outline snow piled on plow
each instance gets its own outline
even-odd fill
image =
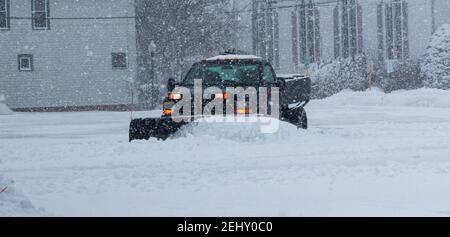
[[[174,138],[182,138],[214,140],[218,140],[239,142],[250,143],[255,142],[260,143],[287,140],[295,136],[299,136],[302,130],[297,129],[294,125],[271,118],[264,117],[264,118],[253,117],[245,118],[239,118],[235,119],[230,117],[223,119],[223,117],[217,117],[204,119],[184,127],[176,134]],[[270,125],[274,132],[263,132],[263,128],[269,128]]]
[[[377,88],[373,88],[371,91],[357,92],[349,90],[345,90],[335,95],[325,99],[312,102],[315,104],[320,105],[329,105],[333,104],[337,106],[347,105],[350,106],[379,106],[402,107],[415,107],[438,108],[450,108],[450,91],[437,89],[425,88],[407,91],[403,90],[395,91],[388,94]]]

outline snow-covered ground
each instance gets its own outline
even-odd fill
[[[47,215],[45,211],[41,208],[39,209],[35,208],[29,199],[24,196],[22,192],[18,190],[14,187],[15,185],[13,180],[9,180],[4,177],[0,174],[0,217],[19,216],[43,216]]]
[[[297,130],[287,124],[282,124],[279,134],[260,135],[254,126],[234,126],[215,124],[201,124],[196,128],[187,128],[188,134],[165,142],[153,140],[128,143],[129,113],[88,112],[84,113],[18,113],[0,117],[0,174],[14,180],[16,188],[22,190],[34,206],[45,209],[45,214],[60,216],[450,216],[450,91],[420,90],[385,95],[377,91],[361,93],[345,92],[325,100],[312,102],[308,107],[310,131]],[[0,193],[0,208],[4,201]],[[14,215],[27,215],[19,211]]]

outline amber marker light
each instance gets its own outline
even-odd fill
[[[163,112],[164,115],[169,116],[173,114],[173,110],[171,109],[164,109]]]
[[[226,100],[228,99],[228,94],[226,93],[217,93],[219,94],[215,94],[214,97],[215,98]]]
[[[251,113],[251,109],[247,108],[238,108],[236,111],[237,114],[249,114]]]

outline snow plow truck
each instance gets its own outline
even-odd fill
[[[251,55],[243,55],[231,53],[226,53],[221,55],[198,62],[193,65],[184,78],[184,79],[178,82],[174,79],[169,79],[167,85],[168,94],[165,98],[163,105],[163,115],[158,118],[143,118],[133,119],[130,124],[129,133],[129,138],[130,142],[134,140],[147,140],[151,138],[156,138],[159,140],[165,140],[173,135],[182,127],[192,122],[195,122],[199,117],[208,116],[203,114],[199,116],[193,112],[196,111],[194,103],[201,103],[200,107],[204,109],[205,106],[213,100],[218,98],[223,100],[224,113],[219,114],[231,115],[225,113],[226,105],[230,103],[235,105],[232,116],[243,115],[251,115],[264,116],[259,110],[259,104],[261,100],[257,100],[258,106],[257,111],[251,111],[248,107],[240,108],[237,105],[239,97],[235,95],[229,95],[227,92],[229,88],[256,88],[257,96],[261,96],[259,90],[261,88],[278,88],[278,93],[279,111],[277,119],[293,124],[299,129],[308,129],[308,121],[305,107],[310,100],[311,90],[311,82],[310,78],[306,76],[293,74],[287,75],[276,75],[272,65],[267,61],[259,57]],[[177,92],[176,88],[182,87],[187,89],[194,94],[195,81],[200,79],[202,89],[209,87],[219,88],[222,93],[217,93],[209,98],[203,97],[199,100],[195,100],[195,96],[189,96],[192,108],[189,113],[189,118],[182,121],[176,120],[174,110],[176,103],[183,99],[183,94]],[[270,89],[268,91],[267,105],[272,106]],[[248,96],[246,96],[244,105],[248,105]]]

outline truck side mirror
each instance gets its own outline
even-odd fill
[[[286,86],[286,81],[283,79],[278,78],[276,81],[277,88],[278,86],[280,89],[284,89]]]
[[[175,86],[176,82],[174,78],[169,78],[167,86],[168,91],[171,92],[174,90],[176,85]]]

